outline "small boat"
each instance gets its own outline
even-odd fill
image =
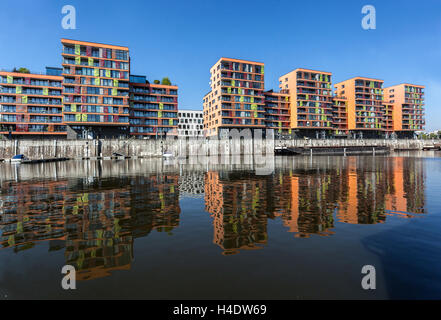
[[[165,152],[163,155],[164,158],[168,159],[173,157],[173,154],[169,152]]]
[[[124,157],[124,155],[120,153],[114,152],[113,151],[112,156],[117,157]]]
[[[13,162],[18,163],[22,162],[26,160],[28,160],[28,159],[25,155],[21,154],[19,154],[14,156],[13,156],[10,161]]]

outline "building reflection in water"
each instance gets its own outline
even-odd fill
[[[413,217],[424,212],[424,172],[422,162],[415,158],[397,157],[298,157],[285,163],[270,176],[257,176],[251,173],[227,173],[212,171],[206,172],[205,185],[205,209],[213,217],[214,242],[224,250],[224,254],[236,253],[243,249],[252,249],[261,247],[267,240],[267,219],[281,218],[284,226],[297,237],[309,237],[313,234],[328,236],[336,232],[336,223],[363,224],[385,223],[387,215],[395,215],[401,217]]]
[[[347,166],[342,172],[341,187],[342,191],[338,203],[338,210],[337,217],[341,222],[356,224],[371,224],[385,222],[387,215],[398,215],[404,217],[411,217],[424,212],[424,173],[421,161],[411,158],[396,157],[392,158],[380,158],[380,161],[374,161],[370,159],[349,157],[347,161]]]
[[[179,190],[180,198],[204,198],[204,173],[196,171],[191,172],[186,171],[180,172],[179,179]]]
[[[199,195],[204,192],[205,209],[212,217],[214,243],[220,247],[225,255],[264,247],[268,240],[268,220],[281,221],[288,231],[296,237],[306,238],[315,235],[329,236],[338,231],[338,223],[359,224],[384,223],[389,216],[412,217],[425,213],[423,160],[409,157],[283,157],[276,159],[275,170],[271,175],[256,175],[252,168],[231,167],[187,166],[184,171],[181,165],[164,166],[161,160],[106,162],[68,162],[16,167],[7,165],[0,168],[0,246],[19,252],[33,247],[40,242],[48,243],[51,251],[63,250],[66,264],[74,265],[78,271],[77,279],[84,280],[107,276],[114,270],[129,269],[133,258],[133,247],[135,239],[148,236],[152,231],[169,232],[179,226],[180,214],[179,198],[183,195],[200,202]]]
[[[64,250],[66,263],[76,267],[78,280],[87,280],[107,276],[114,270],[128,270],[133,259],[133,245],[136,238],[147,236],[151,231],[168,232],[179,225],[180,209],[179,205],[178,174],[164,173],[160,175],[152,174],[144,176],[109,178],[60,179],[55,181],[44,180],[36,182],[28,181],[15,182],[15,181],[2,182],[1,193],[0,245],[4,248],[12,247],[15,252],[32,248],[40,241],[48,242],[50,251]]]
[[[213,219],[214,235],[214,242],[222,248],[224,254],[234,254],[238,252],[238,249],[258,249],[263,244],[267,243],[267,221],[269,217],[266,211],[268,195],[267,192],[267,185],[265,176],[257,176],[252,173],[242,172],[224,172],[210,171],[206,173],[205,184],[205,210],[210,213]]]

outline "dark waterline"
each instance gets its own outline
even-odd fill
[[[251,165],[211,164],[182,164],[154,159],[116,161],[75,161],[29,165],[0,164],[0,299],[29,298],[153,298],[157,299],[262,298],[266,299],[351,298],[360,299],[441,298],[441,154],[432,152],[406,153],[387,156],[315,157],[276,157],[273,173],[262,175]],[[361,289],[361,267],[372,264],[377,270],[377,290],[367,291]],[[77,273],[77,289],[66,291],[61,288],[61,268],[67,264],[75,266]]]

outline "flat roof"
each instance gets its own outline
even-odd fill
[[[239,62],[252,63],[261,65],[265,65],[264,64],[263,62],[259,62],[250,60],[239,59],[235,58],[222,57],[214,64],[216,64],[222,60],[229,60],[235,62]]]
[[[312,72],[321,73],[325,74],[332,75],[332,72],[323,71],[319,70],[303,68],[297,68],[293,70],[287,73],[286,73],[279,77],[280,78],[294,72],[299,71],[308,71]]]
[[[423,85],[419,85],[407,83],[400,83],[400,84],[388,86],[389,87],[385,87],[385,89],[388,88],[400,86],[404,85],[417,87],[424,88],[426,87]]]
[[[27,77],[31,78],[46,79],[59,80],[63,80],[63,76],[58,76],[42,74],[28,73],[10,72],[4,71],[0,71],[0,75],[7,75],[21,77],[25,78]]]
[[[203,113],[203,110],[186,109],[178,109],[178,112],[190,112]]]
[[[150,83],[145,82],[145,83],[134,82],[130,82],[130,85],[135,86],[147,86],[159,88],[173,88],[178,89],[178,86],[176,85],[167,85]]]
[[[383,82],[385,81],[381,79],[365,77],[357,76],[358,77],[353,77],[346,80],[335,83],[337,84],[345,82],[352,80],[359,79],[367,80],[371,80]]]
[[[117,49],[126,50],[128,51],[129,49],[128,47],[124,46],[113,45],[96,42],[91,42],[78,40],[62,38],[61,41],[62,43],[65,42],[74,44],[91,45],[99,46],[105,48]]]

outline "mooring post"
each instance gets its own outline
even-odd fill
[[[56,153],[57,149],[57,139],[54,139],[53,143],[54,153],[53,151],[54,157],[55,159],[57,156],[57,151]]]

